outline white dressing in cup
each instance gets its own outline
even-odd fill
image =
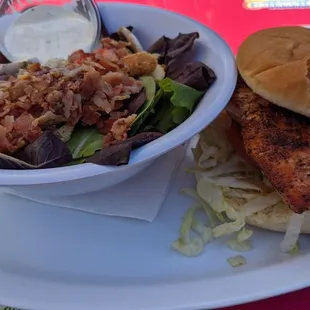
[[[53,58],[65,58],[70,54],[78,49],[82,49],[87,52],[91,50],[96,34],[96,30],[92,23],[83,16],[62,6],[41,5],[32,8],[24,12],[10,25],[5,34],[4,39],[5,48],[10,54],[13,61],[26,60],[32,58],[36,58],[42,63]]]

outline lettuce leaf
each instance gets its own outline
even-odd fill
[[[192,88],[177,82],[176,82],[169,78],[166,78],[160,81],[159,80],[159,85],[162,91],[170,97],[170,102],[175,106],[173,107],[183,108],[187,109],[190,113],[192,112],[198,99],[203,95],[203,92],[198,91]]]
[[[159,87],[163,94],[159,104],[159,110],[157,111],[152,123],[153,128],[163,133],[167,133],[169,131],[173,129],[183,122],[190,116],[199,100],[203,96],[204,92],[198,91],[192,88],[174,81],[168,78],[159,81]]]
[[[234,256],[227,259],[227,262],[233,267],[237,267],[245,265],[247,263],[246,259],[242,256],[240,255],[236,255],[238,256]]]
[[[159,62],[167,65],[173,61],[179,60],[181,58],[185,55],[190,51],[191,51],[193,47],[195,42],[199,37],[199,32],[193,32],[191,33],[179,33],[178,36],[172,39],[164,36],[158,39],[147,51],[150,53],[154,53],[159,54]]]
[[[189,257],[196,256],[200,255],[203,251],[205,247],[204,241],[200,233],[198,235],[192,236],[191,232],[192,226],[195,222],[195,211],[200,207],[195,206],[187,210],[184,216],[182,224],[180,230],[180,234],[179,238],[172,243],[172,248],[182,254]],[[208,241],[206,239],[206,244]]]
[[[293,253],[296,251],[296,247],[303,223],[305,214],[299,214],[293,213],[290,218],[287,227],[285,235],[283,240],[281,243],[281,248],[282,252],[287,253]]]
[[[127,108],[129,115],[134,114],[136,114],[142,105],[143,106],[146,101],[146,93],[145,88],[142,88],[140,92],[137,94],[131,95],[129,99],[127,99]]]
[[[211,68],[204,64],[200,62],[192,62],[176,61],[167,67],[166,77],[170,78],[175,81],[183,84],[193,88],[200,91],[207,91],[215,81],[216,77],[215,72]]]
[[[64,125],[57,129],[54,133],[55,134],[60,138],[60,140],[66,143],[70,140],[76,126],[68,124],[64,124]]]
[[[145,102],[140,108],[137,112],[137,116],[133,123],[132,123],[130,132],[130,136],[134,136],[138,131],[141,127],[144,122],[151,112],[154,110],[155,106],[161,97],[163,93],[159,90],[160,91],[156,92],[156,84],[155,79],[149,76],[140,77],[141,80],[145,89],[146,100]]]
[[[63,141],[51,131],[45,131],[36,141],[28,145],[21,151],[17,153],[15,157],[0,153],[0,169],[37,169],[52,168],[61,166],[66,164],[72,161],[72,157],[69,149]]]
[[[70,140],[68,141],[67,145],[72,154],[73,159],[77,159],[86,158],[92,155],[97,151],[103,149],[103,135],[99,133],[97,129],[88,127],[90,128],[80,128],[75,130],[72,135]]]
[[[157,132],[144,132],[136,135],[125,140],[118,141],[111,145],[104,148],[96,153],[85,160],[85,162],[90,163],[101,165],[110,165],[117,166],[124,165],[128,164],[130,158],[130,154],[132,150],[150,142],[162,136],[162,134]]]

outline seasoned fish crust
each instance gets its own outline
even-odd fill
[[[282,196],[284,201],[288,203],[293,211],[297,213],[301,213],[310,209],[310,119],[285,109],[272,104],[252,92],[240,78],[237,87],[233,96],[230,102],[240,108],[241,116],[242,135],[246,152],[257,164],[257,165],[273,186]]]

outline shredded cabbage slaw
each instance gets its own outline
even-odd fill
[[[231,257],[227,259],[227,262],[233,267],[238,267],[246,264],[246,260],[243,256],[239,255],[233,257]]]
[[[276,192],[260,172],[246,163],[235,153],[226,137],[227,120],[221,115],[201,133],[197,145],[192,150],[196,167],[187,171],[195,174],[197,184],[196,188],[186,188],[181,191],[195,200],[196,204],[185,213],[181,227],[179,238],[171,245],[175,250],[186,256],[198,256],[203,252],[207,244],[214,239],[227,235],[231,236],[227,243],[228,247],[238,252],[243,252],[251,249],[250,239],[253,233],[246,225],[246,218],[252,215],[269,208],[281,208],[285,207],[280,195]],[[283,242],[281,244],[281,251],[295,254],[299,247],[297,243],[304,216],[292,213]],[[204,222],[198,214],[202,210],[207,216]]]

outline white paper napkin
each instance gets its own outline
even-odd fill
[[[40,203],[61,207],[74,209],[103,215],[125,217],[145,220],[150,222],[154,220],[164,201],[171,182],[185,154],[186,146],[182,146],[157,159],[152,165],[136,176],[122,183],[104,190],[87,194],[72,196],[68,196],[57,198],[26,196],[15,192],[7,188],[2,190],[3,194],[13,195],[17,196]]]

